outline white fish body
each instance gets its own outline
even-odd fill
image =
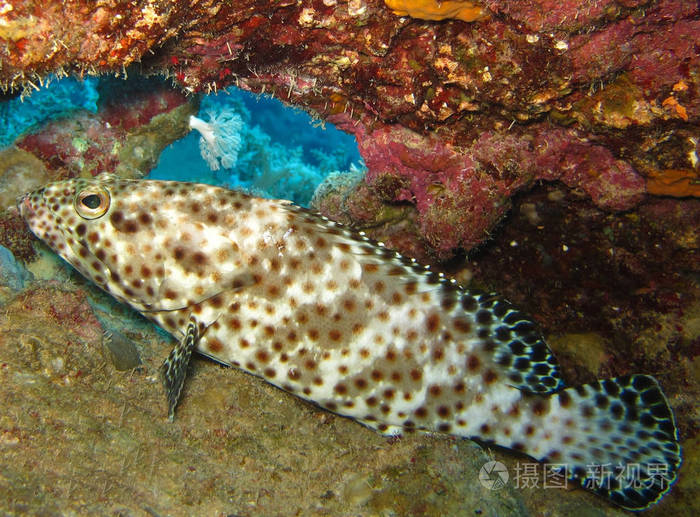
[[[285,201],[260,199],[209,185],[147,180],[135,181],[102,175],[92,180],[77,179],[51,184],[22,198],[18,207],[34,233],[83,274],[112,295],[144,314],[181,341],[162,365],[172,419],[192,350],[257,375],[289,392],[389,435],[408,430],[437,431],[496,443],[566,469],[566,475],[626,508],[642,509],[657,501],[671,487],[681,461],[676,426],[664,395],[653,377],[633,374],[564,390],[557,364],[534,323],[497,295],[470,291],[361,235]],[[626,473],[613,469],[608,475],[590,470],[591,465],[622,465]]]

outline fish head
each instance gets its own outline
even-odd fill
[[[220,216],[230,199],[246,201],[243,194],[210,186],[166,181],[120,179],[114,175],[103,174],[91,179],[78,178],[51,183],[18,199],[19,211],[34,234],[82,274],[113,296],[142,312],[183,309],[217,294],[223,289],[244,285],[248,275],[237,267],[238,245]],[[236,202],[241,210],[245,209],[242,202]]]
[[[141,308],[149,305],[162,281],[156,267],[148,266],[137,274],[132,274],[146,264],[147,258],[142,246],[154,232],[153,218],[148,212],[150,206],[138,211],[139,200],[147,199],[147,195],[136,181],[122,179],[110,174],[102,174],[94,178],[77,178],[51,183],[21,197],[18,201],[19,212],[33,233],[84,276],[120,300]],[[133,285],[126,285],[121,276],[126,273],[131,273]],[[135,212],[136,217],[126,217],[125,214]]]
[[[33,233],[53,250],[81,272],[85,263],[93,261],[105,262],[101,257],[103,253],[105,231],[109,213],[114,211],[112,200],[113,185],[103,181],[75,178],[69,180],[54,182],[32,192],[26,194],[18,199],[18,208],[21,215]]]

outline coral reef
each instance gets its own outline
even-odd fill
[[[456,155],[443,170],[439,161],[418,164],[401,175],[410,177],[393,198],[377,193],[383,205],[405,201],[415,207],[417,222],[414,240],[426,243],[428,254],[443,261],[460,248],[484,241],[506,211],[509,197],[540,179],[558,179],[591,195],[597,205],[612,210],[627,209],[646,194],[694,196],[694,179],[686,187],[658,188],[658,171],[687,171],[698,174],[697,128],[700,115],[700,58],[694,43],[700,30],[700,10],[694,0],[557,2],[491,1],[457,3],[477,21],[447,19],[437,22],[397,16],[380,0],[311,0],[277,3],[255,0],[224,4],[176,2],[163,3],[141,0],[133,6],[119,2],[96,5],[78,0],[67,7],[50,1],[42,12],[35,12],[27,0],[3,4],[0,37],[0,84],[5,88],[29,88],[48,73],[120,71],[137,60],[143,71],[169,74],[186,90],[212,92],[233,84],[249,91],[272,94],[355,133],[374,179],[396,166],[395,143],[410,134],[410,141],[439,142],[447,155]],[[521,153],[538,156],[540,170],[515,166]],[[448,201],[434,204],[433,175],[439,175]],[[401,2],[407,12],[431,2]],[[454,216],[467,205],[473,207],[470,216]],[[378,228],[369,233],[384,240],[389,235]],[[434,234],[434,218],[448,221]],[[430,200],[432,213],[422,200]]]
[[[365,182],[373,197],[384,203],[408,202],[416,208],[419,233],[425,246],[400,247],[414,256],[443,260],[450,258],[456,248],[470,249],[487,239],[490,232],[510,206],[509,199],[516,192],[537,180],[557,180],[586,192],[598,206],[614,211],[629,209],[642,199],[645,189],[644,179],[626,162],[616,159],[605,147],[585,142],[574,142],[570,131],[544,125],[528,129],[530,143],[517,129],[505,134],[494,131],[483,132],[470,147],[449,145],[435,135],[422,136],[405,128],[383,128],[368,134],[356,133],[368,170]],[[317,205],[326,215],[367,228],[367,219],[375,222],[377,207],[352,206],[354,198],[346,198],[341,206],[317,198]],[[357,198],[358,203],[366,205],[366,194]],[[389,234],[383,234],[382,239],[391,241]],[[341,127],[345,126],[334,117]]]
[[[695,0],[482,0],[473,4],[485,15],[474,21],[447,18],[436,22],[397,15],[381,0],[242,0],[238,2],[59,1],[0,1],[0,86],[4,98],[29,93],[50,76],[137,72],[166,75],[188,93],[214,93],[230,85],[279,98],[355,135],[369,169],[365,177],[333,175],[313,201],[322,211],[416,257],[438,262],[464,284],[501,292],[541,322],[570,384],[597,377],[641,371],[658,376],[678,417],[685,454],[679,483],[661,505],[645,515],[698,514],[699,344],[698,241],[700,147],[700,8]],[[134,342],[139,349],[122,364],[143,363],[131,372],[115,373],[96,348],[103,338],[97,309],[109,303],[74,277],[70,285],[37,283],[12,296],[0,313],[0,445],[3,449],[4,510],[16,513],[152,513],[212,511],[245,514],[362,512],[436,515],[462,513],[620,515],[583,491],[532,490],[482,491],[476,477],[485,455],[466,442],[410,436],[394,443],[284,395],[235,371],[198,361],[176,425],[167,426],[155,373],[167,350],[156,331],[111,305],[121,324],[115,343]],[[153,166],[162,146],[184,134],[197,105],[177,93],[158,90],[143,105],[133,91],[92,113],[74,114],[18,141],[18,148],[39,157],[51,178],[108,169],[136,177]],[[24,263],[36,253],[15,213],[0,213],[0,242]],[[497,452],[495,457],[513,469],[518,458]],[[473,248],[466,268],[459,248]],[[153,114],[171,112],[176,122]]]

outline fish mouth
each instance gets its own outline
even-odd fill
[[[16,198],[16,207],[22,217],[28,221],[35,216],[40,205],[45,202],[45,187],[37,190],[27,192],[21,195]]]
[[[16,206],[19,213],[22,218],[26,219],[31,216],[35,214],[35,211],[31,204],[29,200],[30,193],[26,193],[16,198]]]
[[[20,216],[24,221],[32,232],[40,238],[37,225],[39,221],[39,210],[40,206],[44,200],[44,188],[38,191],[28,192],[20,196],[16,200],[16,208]]]

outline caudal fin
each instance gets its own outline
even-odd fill
[[[655,378],[645,375],[631,375],[601,381],[563,390],[551,396],[548,417],[558,419],[557,445],[539,459],[562,471],[565,467],[568,476],[579,481],[584,487],[608,498],[616,504],[630,510],[642,510],[659,501],[674,483],[681,461],[681,450],[674,418],[666,399]]]

